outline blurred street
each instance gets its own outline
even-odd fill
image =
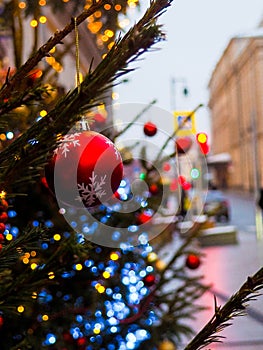
[[[204,283],[212,285],[212,289],[199,300],[199,304],[207,306],[208,310],[202,312],[197,315],[197,319],[192,324],[196,334],[212,317],[214,310],[214,294],[216,297],[218,306],[223,305],[231,295],[235,293],[246,280],[248,276],[252,276],[256,272],[263,266],[263,240],[256,239],[255,213],[254,197],[235,192],[225,192],[231,206],[231,219],[229,224],[237,227],[237,235],[238,243],[230,245],[220,245],[201,248],[201,252],[205,254],[201,265],[198,269],[199,273],[204,276]],[[227,327],[220,335],[225,336],[224,343],[214,344],[205,348],[210,350],[221,349],[235,349],[258,350],[263,349],[263,296],[259,296],[256,301],[251,301],[247,315],[233,319],[232,326]],[[180,349],[184,348],[183,344]]]

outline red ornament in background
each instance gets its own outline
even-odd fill
[[[179,155],[180,154],[184,154],[191,148],[192,144],[192,139],[189,137],[181,137],[176,140],[175,143],[176,148],[175,148]]]
[[[198,256],[194,254],[189,254],[186,259],[186,263],[185,261],[186,266],[190,269],[195,269],[199,267],[201,262],[199,256]]]
[[[46,177],[48,185],[55,194],[59,200],[68,205],[77,206],[77,200],[81,200],[85,207],[91,207],[106,201],[111,198],[118,188],[123,176],[123,165],[120,154],[112,142],[106,137],[94,131],[87,131],[66,135],[63,139],[46,168]]]
[[[1,222],[0,223],[0,234],[4,233],[4,232],[6,228],[5,224]]]
[[[137,224],[144,224],[149,221],[152,217],[152,215],[146,212],[141,212],[143,213],[138,214],[137,219]]]
[[[178,178],[178,182],[184,190],[190,190],[192,187],[191,183],[188,182],[184,176],[180,175]]]
[[[155,135],[157,132],[157,127],[154,123],[150,122],[148,122],[144,124],[144,130],[143,128],[145,135],[146,135],[151,137]]]
[[[3,326],[4,322],[4,320],[2,316],[0,316],[0,328]]]
[[[182,188],[187,191],[188,189],[189,191],[192,187],[191,183],[190,183],[186,181],[182,184]]]
[[[157,195],[159,191],[159,189],[157,185],[155,184],[151,184],[149,187],[149,192],[153,195]]]
[[[147,274],[149,275],[146,275],[143,279],[144,284],[149,287],[153,286],[155,284],[156,280],[156,279],[155,275],[151,274]]]
[[[171,165],[167,162],[166,161],[163,165],[163,171],[167,172],[171,170]]]

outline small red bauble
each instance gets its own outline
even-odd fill
[[[0,234],[4,233],[5,229],[6,229],[6,225],[2,222],[0,222]]]
[[[0,223],[5,223],[6,222],[8,218],[8,214],[5,212],[1,212],[0,215]]]
[[[157,195],[159,191],[159,189],[157,185],[155,184],[151,184],[149,187],[149,192],[153,195]]]
[[[187,191],[188,190],[190,190],[192,186],[191,187],[191,183],[187,182],[183,182],[185,183],[182,183],[182,188]]]
[[[180,137],[182,138],[178,138],[175,143],[176,143],[176,150],[178,153],[179,154],[183,154],[187,152],[191,147],[192,145],[192,139],[189,137]]]
[[[149,275],[146,275],[143,279],[144,284],[149,287],[155,284],[156,279],[155,275],[151,274],[147,274]]]
[[[5,237],[1,232],[0,234],[0,243],[3,243],[5,239]]]
[[[0,328],[3,326],[4,322],[4,320],[2,316],[0,316]]]
[[[78,346],[82,346],[86,345],[87,341],[86,338],[82,337],[81,337],[77,339],[77,342]]]
[[[0,211],[6,211],[8,208],[8,203],[5,199],[1,199],[0,202]]]
[[[59,200],[66,204],[76,206],[77,200],[82,201],[85,207],[92,207],[106,201],[111,198],[119,186],[123,176],[123,163],[119,152],[111,141],[106,137],[94,131],[84,131],[86,132],[75,133],[66,135],[63,139],[46,168],[46,178],[49,186]]]
[[[195,269],[199,267],[201,262],[199,256],[198,256],[194,254],[189,254],[186,259],[186,263],[185,261],[186,266],[190,269]]]
[[[157,132],[157,127],[154,123],[150,122],[148,122],[144,124],[144,130],[143,128],[145,135],[150,136],[150,137],[155,135]]]
[[[167,172],[171,170],[171,165],[167,162],[166,161],[163,165],[163,171]]]
[[[145,212],[141,212],[143,213],[138,214],[137,219],[137,224],[144,224],[150,220],[152,216],[151,214]]]

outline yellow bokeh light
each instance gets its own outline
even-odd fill
[[[109,4],[105,4],[104,7],[105,10],[110,10],[111,9],[111,5]]]
[[[93,333],[96,334],[100,334],[100,329],[98,328],[94,328]]]
[[[61,64],[59,62],[55,62],[52,66],[52,68],[56,70],[56,71],[60,71],[61,69]]]
[[[119,259],[119,255],[115,252],[112,252],[110,255],[110,259],[114,261],[117,261]]]
[[[32,263],[30,266],[32,270],[35,270],[38,266],[38,264],[36,263]]]
[[[105,287],[101,285],[97,288],[97,291],[101,294],[105,292]]]
[[[42,16],[39,18],[39,22],[42,24],[46,23],[47,21],[47,20],[46,16]]]
[[[75,265],[75,269],[78,271],[82,270],[83,268],[82,264],[78,263],[80,264],[77,264]]]
[[[32,295],[32,299],[37,299],[37,292],[33,292]]]
[[[101,285],[102,284],[98,283],[95,285],[95,289],[98,290],[98,289]]]
[[[156,268],[160,271],[164,270],[166,267],[167,266],[165,262],[161,260],[157,260],[155,264]]]
[[[6,141],[6,136],[3,132],[1,135],[0,133],[0,140],[2,141]]]
[[[109,50],[113,47],[114,43],[114,41],[108,44],[108,48]]]
[[[40,114],[41,117],[45,117],[47,115],[47,111],[45,110],[41,110],[39,114]]]
[[[50,279],[54,279],[55,277],[55,276],[54,272],[49,272],[48,275],[49,280]]]
[[[114,32],[112,30],[106,29],[108,30],[104,30],[106,31],[104,32],[107,37],[112,38],[114,36]]]
[[[98,22],[95,22],[89,23],[87,27],[88,27],[88,28],[91,32],[91,33],[95,34],[98,33],[102,26],[102,22],[96,21]]]
[[[119,94],[115,92],[113,92],[112,95],[112,99],[114,100],[118,100],[119,98]]]
[[[102,14],[101,11],[96,11],[94,14],[94,15],[96,18],[100,18]]]
[[[115,7],[114,7],[116,11],[120,11],[121,9],[121,5],[120,4],[116,4]]]
[[[34,19],[32,21],[31,19],[30,26],[34,28],[37,27],[38,23],[38,21]]]
[[[207,141],[207,135],[204,133],[199,133],[197,137],[198,142],[201,143],[206,143]]]
[[[13,239],[13,235],[9,233],[6,235],[6,240],[11,241]]]
[[[22,259],[22,260],[24,264],[28,264],[29,263],[29,259],[25,257]]]
[[[110,38],[106,35],[102,35],[101,39],[103,42],[107,42],[109,39]]]
[[[59,234],[55,234],[53,237],[55,241],[57,241],[61,240],[61,235]]]
[[[0,197],[1,199],[5,199],[6,195],[6,193],[3,189],[0,193]]]
[[[20,313],[23,313],[24,311],[24,306],[21,305],[17,307],[17,311]]]
[[[103,273],[103,277],[106,279],[110,278],[111,275],[110,274],[108,271],[104,271]]]
[[[158,256],[157,255],[155,252],[152,252],[148,254],[147,258],[149,262],[153,262],[156,261]]]
[[[26,7],[26,3],[22,1],[23,2],[19,2],[18,7],[21,9],[25,9]]]
[[[41,6],[45,6],[46,4],[46,0],[39,0],[39,5]]]
[[[48,315],[43,315],[42,318],[43,321],[48,321],[49,317]]]

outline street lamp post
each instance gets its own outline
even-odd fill
[[[171,106],[171,110],[174,111],[176,110],[176,84],[181,83],[183,84],[183,89],[182,91],[184,96],[187,97],[189,93],[189,91],[186,84],[186,79],[184,78],[178,78],[172,77],[170,83],[170,88]]]

